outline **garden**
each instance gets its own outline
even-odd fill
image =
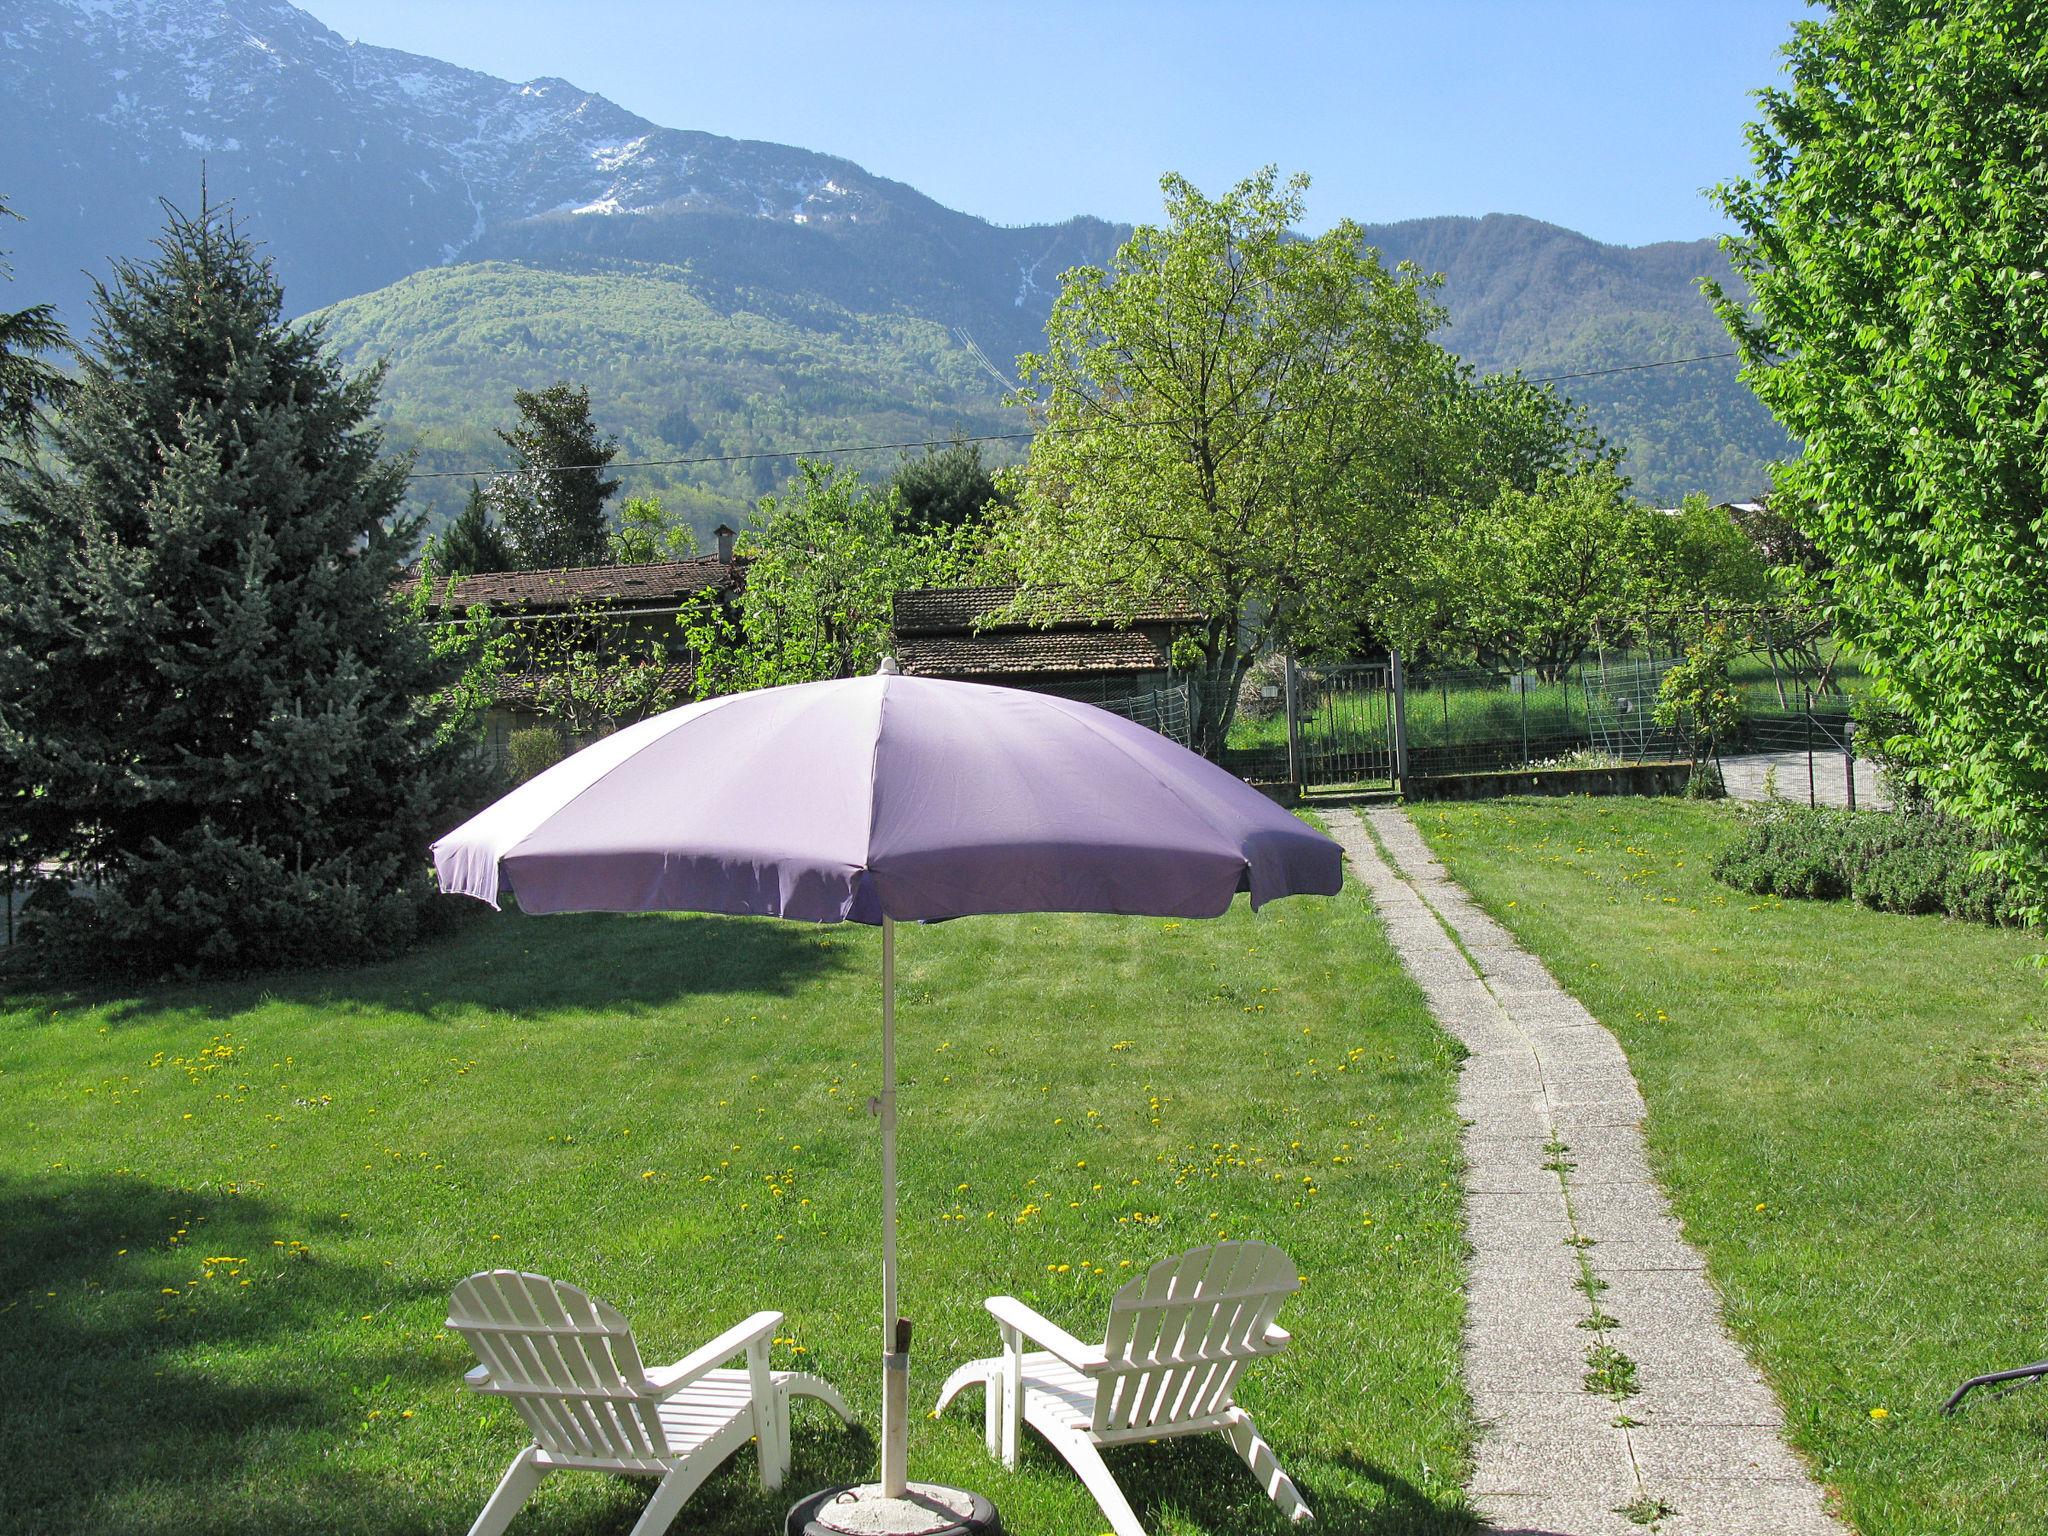
[[[844,1023],[872,1017],[876,932],[695,916],[526,917],[479,912],[444,940],[382,965],[232,981],[12,995],[1,1018],[0,1107],[18,1129],[4,1150],[6,1367],[48,1389],[5,1398],[10,1517],[36,1532],[194,1530],[228,1508],[280,1530],[436,1532],[465,1526],[525,1433],[509,1411],[463,1390],[468,1350],[441,1326],[454,1280],[499,1264],[573,1279],[618,1305],[663,1360],[763,1305],[787,1312],[774,1360],[827,1375],[872,1425],[873,1042]],[[1242,1394],[1328,1529],[1397,1533],[1475,1529],[1463,1492],[1474,1432],[1460,1383],[1463,1264],[1454,1045],[1432,1023],[1362,896],[1353,890],[1208,922],[1076,917],[985,918],[912,930],[900,947],[906,1307],[919,1321],[912,1455],[918,1473],[988,1492],[1017,1529],[1092,1531],[1099,1518],[1081,1485],[1034,1439],[1016,1475],[986,1461],[976,1401],[924,1419],[945,1371],[994,1347],[981,1297],[1010,1291],[1085,1337],[1134,1268],[1222,1234],[1278,1241],[1306,1277],[1283,1317],[1298,1347],[1248,1376]],[[2039,1357],[2048,1329],[2034,1255],[2048,1200],[2035,1149],[2048,1125],[2048,1052],[2031,936],[1993,926],[1740,892],[1710,873],[1754,813],[1692,802],[1613,799],[1418,807],[1410,813],[1452,873],[1621,1038],[1646,1097],[1652,1164],[1709,1268],[1729,1325],[1783,1402],[1791,1438],[1864,1536],[2029,1530],[2048,1486],[2038,1453],[2048,1397],[2025,1391],[1937,1414],[1963,1377]],[[1150,1530],[1181,1532],[1284,1528],[1224,1446],[1196,1441],[1112,1455]],[[874,1446],[816,1410],[799,1411],[791,1490],[765,1495],[740,1457],[691,1502],[696,1529],[736,1532],[768,1526],[795,1492],[862,1474]],[[555,1478],[522,1516],[522,1530],[597,1533],[628,1521],[643,1495],[622,1480]]]
[[[289,1532],[440,1532],[465,1529],[526,1433],[509,1408],[463,1389],[470,1351],[442,1326],[454,1282],[480,1268],[523,1267],[582,1284],[630,1317],[652,1361],[677,1357],[761,1306],[787,1312],[773,1361],[826,1375],[873,1425],[877,1141],[864,1102],[874,1083],[876,930],[699,917],[500,916],[479,909],[453,936],[388,964],[215,983],[13,995],[0,1013],[0,1193],[9,1240],[0,1262],[0,1363],[17,1389],[0,1398],[0,1500],[21,1531],[172,1533],[236,1523]],[[906,931],[899,944],[905,1310],[917,1319],[911,1455],[915,1474],[986,1491],[1017,1530],[1096,1531],[1102,1520],[1079,1481],[1032,1436],[1017,1475],[986,1460],[978,1394],[935,1421],[924,1418],[947,1371],[997,1345],[982,1297],[1011,1292],[1082,1335],[1100,1328],[1111,1293],[1150,1261],[1227,1234],[1279,1242],[1305,1277],[1280,1320],[1301,1343],[1247,1376],[1241,1393],[1329,1530],[1463,1532],[1470,1429],[1458,1369],[1462,1305],[1454,1046],[1435,1029],[1358,893],[1205,922],[1075,917],[981,918]],[[1286,1528],[1225,1445],[1201,1438],[1112,1454],[1149,1530],[1180,1532]],[[867,1472],[875,1446],[814,1407],[798,1411],[790,1487],[764,1495],[743,1455],[690,1501],[691,1530],[767,1530],[798,1493]],[[564,1475],[545,1484],[516,1529],[537,1533],[623,1530],[646,1496],[626,1480]]]

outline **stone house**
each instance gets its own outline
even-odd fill
[[[745,558],[733,554],[734,530],[720,526],[715,552],[676,561],[524,571],[481,572],[456,579],[429,598],[429,621],[482,608],[507,625],[515,639],[514,663],[504,676],[485,720],[487,752],[501,765],[506,759],[511,732],[551,721],[543,696],[546,652],[572,637],[556,626],[589,632],[599,650],[655,642],[672,664],[662,682],[679,697],[687,697],[695,676],[696,658],[689,653],[675,622],[681,608],[708,590],[727,602],[736,600],[744,579]]]
[[[1171,600],[1150,604],[1123,628],[1076,608],[1047,625],[988,619],[1015,600],[1017,588],[1010,586],[923,588],[896,593],[892,610],[893,653],[904,674],[1014,686],[1098,703],[1160,692],[1179,685],[1172,672],[1171,651],[1176,636],[1205,622],[1198,610]]]

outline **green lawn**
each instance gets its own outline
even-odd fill
[[[876,1075],[878,936],[869,930],[706,918],[480,917],[447,941],[386,966],[93,997],[15,996],[0,1004],[0,1445],[0,1525],[33,1533],[461,1532],[524,1437],[509,1411],[459,1388],[468,1352],[440,1328],[450,1286],[479,1267],[528,1267],[582,1283],[629,1313],[650,1355],[669,1360],[760,1305],[788,1311],[779,1358],[827,1374],[873,1424],[878,1296],[876,1131],[863,1106]],[[1457,1369],[1462,1304],[1453,1045],[1432,1026],[1360,897],[1350,892],[1204,923],[1102,918],[975,919],[901,934],[905,1307],[919,1322],[914,1391],[925,1408],[950,1367],[996,1346],[980,1298],[1014,1291],[1081,1333],[1096,1331],[1112,1290],[1150,1260],[1224,1234],[1280,1241],[1307,1278],[1285,1314],[1298,1347],[1250,1377],[1242,1393],[1331,1532],[1464,1532],[1470,1427]],[[1034,1439],[1014,1476],[983,1458],[978,1395],[941,1421],[912,1421],[912,1472],[989,1492],[1017,1533],[1094,1533],[1103,1523],[1077,1481]],[[1247,1473],[1218,1441],[1128,1450],[1112,1461],[1154,1531],[1235,1533],[1283,1530]],[[699,1493],[683,1519],[692,1532],[767,1532],[797,1493],[868,1469],[873,1444],[831,1427],[817,1407],[800,1408],[791,1488],[763,1497],[744,1457]],[[517,1532],[624,1532],[646,1485],[567,1473],[545,1485]]]
[[[1777,1387],[1797,1443],[1867,1536],[2040,1532],[2048,1504],[2048,1389],[1975,1401],[1955,1420],[1938,1417],[1939,1404],[1963,1377],[2048,1356],[2048,1160],[2048,993],[2030,962],[2041,939],[1933,918],[1875,914],[1849,904],[1763,901],[1719,886],[1707,874],[1712,855],[1732,834],[1732,811],[1674,801],[1576,800],[1417,807],[1411,814],[1454,875],[1622,1039],[1647,1099],[1650,1152],[1692,1240],[1704,1248],[1734,1330]]]

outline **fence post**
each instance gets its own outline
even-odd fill
[[[1517,681],[1521,704],[1521,726],[1522,766],[1526,768],[1530,760],[1528,733],[1528,695],[1529,673],[1525,661],[1517,671]]]
[[[1814,726],[1811,689],[1803,689],[1804,716],[1809,783],[1809,809],[1817,806],[1813,733]]]
[[[1844,762],[1846,805],[1849,810],[1856,810],[1856,801],[1854,741],[1854,721],[1845,721],[1843,737],[1843,756]]]
[[[1405,796],[1408,790],[1409,774],[1409,759],[1405,704],[1406,688],[1404,670],[1399,650],[1390,650],[1390,686],[1393,708],[1393,763],[1396,788]]]
[[[1298,679],[1294,656],[1290,647],[1283,658],[1284,700],[1287,739],[1288,781],[1298,791],[1302,785]]]

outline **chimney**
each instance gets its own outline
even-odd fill
[[[733,557],[736,530],[722,522],[714,531],[717,559],[722,564],[731,564]]]

